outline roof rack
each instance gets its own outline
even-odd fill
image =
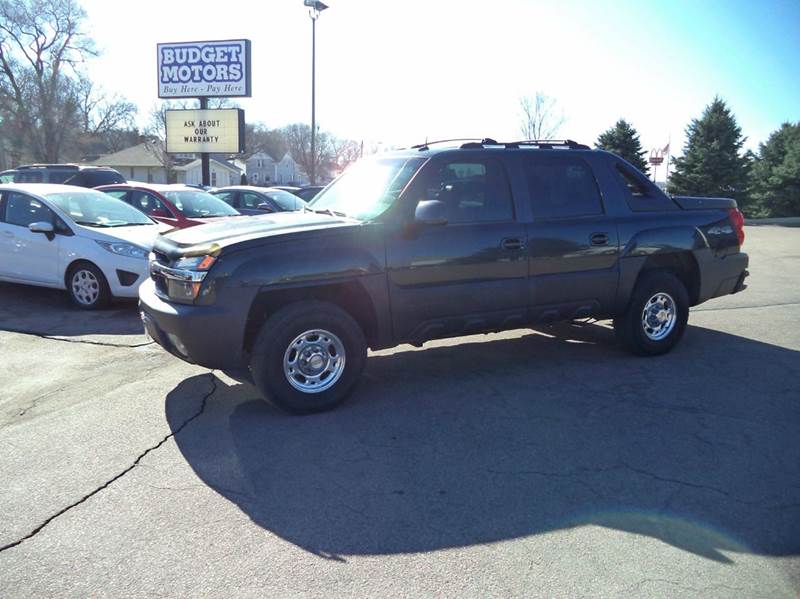
[[[480,138],[456,138],[452,139],[446,139],[427,142],[410,146],[411,149],[417,149],[423,151],[429,149],[429,146],[436,144],[459,142],[477,142],[484,141]]]
[[[497,142],[491,139],[484,139],[480,143],[472,142],[463,144],[460,149],[478,149],[487,146],[501,146],[507,148],[534,147],[541,149],[548,149],[561,148],[586,150],[591,149],[587,146],[576,142],[572,140],[526,140],[507,142]]]
[[[79,170],[79,165],[72,163],[60,163],[56,164],[42,163],[35,163],[33,164],[21,165],[15,168],[20,169],[49,168],[63,168],[73,170]]]

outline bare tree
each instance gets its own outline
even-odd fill
[[[76,131],[78,112],[74,75],[85,57],[96,55],[94,44],[83,30],[85,13],[75,0],[0,0],[0,111],[22,134],[34,159],[50,162],[58,161],[66,140]]]
[[[331,147],[334,166],[339,171],[343,171],[350,164],[356,161],[361,157],[362,149],[362,144],[353,140],[345,139],[331,138]]]
[[[110,96],[88,79],[82,76],[78,80],[76,89],[82,127],[84,133],[94,135],[100,134],[119,129],[135,129],[137,109],[135,105],[116,94]]]
[[[311,126],[300,123],[286,126],[283,130],[288,150],[292,157],[306,174],[311,174],[312,161],[315,166],[314,172],[319,176],[321,168],[325,169],[329,168],[332,162],[331,138],[328,133],[318,131],[315,140],[315,156],[311,152]]]
[[[520,97],[521,117],[520,130],[525,140],[534,140],[553,139],[558,133],[565,120],[563,113],[559,110],[556,100],[541,92],[536,92],[535,97],[525,96]]]

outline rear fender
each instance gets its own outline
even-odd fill
[[[711,253],[706,238],[697,227],[677,226],[644,230],[636,234],[628,243],[621,253],[620,266],[620,282],[615,307],[617,312],[622,313],[626,308],[640,274],[645,270],[660,268],[668,269],[676,272],[686,286],[694,304],[697,300],[699,285],[698,258]]]

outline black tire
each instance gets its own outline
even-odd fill
[[[357,383],[365,365],[367,346],[363,332],[358,324],[347,312],[332,304],[319,301],[301,301],[281,308],[266,321],[256,339],[250,363],[250,370],[255,385],[265,399],[276,406],[293,414],[305,414],[321,412],[334,408],[347,398]],[[344,347],[343,366],[337,380],[324,390],[314,392],[300,390],[294,386],[284,368],[284,358],[291,358],[290,344],[295,348],[304,343],[315,343],[313,334],[293,345],[297,338],[307,332],[317,330],[329,332],[335,340]],[[308,386],[313,378],[307,380],[298,367],[295,384]],[[323,370],[331,365],[329,355],[339,353],[331,350],[335,345],[328,345],[325,355],[328,361]],[[320,381],[323,386],[330,383],[331,378]],[[325,346],[326,341],[319,340],[320,347]],[[332,372],[336,372],[336,367],[330,366]]]
[[[78,307],[85,310],[93,310],[105,308],[111,303],[112,295],[106,279],[101,270],[96,266],[89,262],[78,262],[70,266],[65,278],[65,282],[68,294],[72,302]],[[76,289],[74,280],[76,276],[80,277],[83,272],[87,283],[92,286],[96,293],[92,301],[87,302],[87,294]]]
[[[686,328],[689,314],[689,300],[688,293],[683,283],[673,274],[667,271],[651,271],[643,274],[635,287],[626,312],[613,320],[616,336],[622,346],[636,355],[651,356],[663,354],[669,351],[679,342]],[[665,294],[674,301],[674,322],[669,330],[662,337],[658,338],[658,328],[646,328],[643,316],[646,304],[659,294]]]

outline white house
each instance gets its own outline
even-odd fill
[[[256,152],[246,162],[246,173],[249,184],[264,186],[293,184],[298,185],[304,185],[308,183],[308,178],[302,169],[287,152],[281,160],[276,162],[267,152]]]
[[[304,185],[308,184],[308,178],[289,153],[286,153],[282,159],[275,164],[275,173],[274,182],[279,185],[284,184],[293,184]]]
[[[222,187],[241,184],[241,172],[239,168],[228,162],[214,158],[209,158],[210,184],[213,187]],[[177,182],[180,183],[198,185],[202,183],[202,163],[199,158],[181,166],[177,166],[173,169],[177,175]]]
[[[274,184],[276,162],[267,152],[257,152],[247,159],[246,164],[246,172],[248,184],[255,185],[268,186]]]

